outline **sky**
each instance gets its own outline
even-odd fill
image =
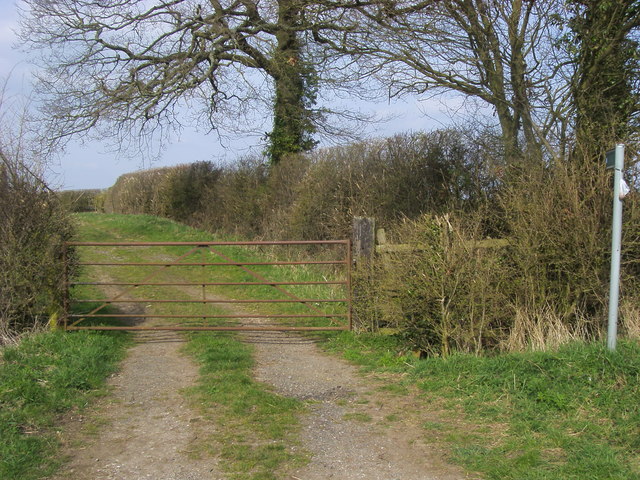
[[[46,173],[46,179],[52,187],[60,190],[109,188],[121,174],[147,168],[154,168],[205,160],[220,162],[232,162],[237,158],[250,153],[258,153],[265,149],[259,136],[228,134],[223,145],[217,135],[186,128],[178,139],[163,149],[161,157],[153,162],[122,158],[110,151],[108,146],[96,141],[83,143],[73,140],[57,158],[51,161]],[[363,133],[363,138],[387,137],[397,133],[413,131],[430,130],[448,123],[448,114],[442,102],[433,99],[427,102],[412,98],[390,102],[385,98],[378,102],[353,101],[351,106],[355,105],[360,111],[377,116],[392,119],[387,122],[371,124]],[[27,57],[17,47],[15,32],[18,27],[17,0],[0,0],[0,79],[10,78],[4,94],[5,98],[17,98],[29,96],[32,68]]]

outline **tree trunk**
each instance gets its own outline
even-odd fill
[[[275,93],[273,129],[269,136],[270,143],[268,152],[272,163],[276,163],[286,154],[311,150],[316,145],[311,136],[314,131],[310,108],[315,102],[315,91],[313,85],[313,71],[305,62],[301,55],[302,46],[298,37],[297,26],[300,20],[299,2],[295,0],[280,0],[278,4],[279,14],[279,28],[276,34],[277,47],[273,60],[273,76],[275,83]]]

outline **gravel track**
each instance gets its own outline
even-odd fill
[[[310,414],[302,419],[301,439],[304,447],[314,455],[307,466],[291,474],[290,478],[296,480],[319,480],[337,478],[344,480],[366,479],[372,480],[456,480],[468,478],[461,470],[444,462],[442,453],[425,444],[422,432],[415,422],[428,419],[419,414],[419,407],[406,398],[382,392],[378,388],[380,384],[362,377],[353,366],[320,350],[316,344],[300,336],[275,332],[267,336],[256,334],[249,338],[255,345],[257,367],[255,373],[257,379],[274,387],[278,393],[310,402]]]
[[[54,479],[91,480],[223,480],[215,457],[199,458],[199,438],[207,438],[216,427],[214,423],[207,421],[191,408],[181,393],[182,389],[195,385],[198,377],[198,367],[179,351],[185,339],[176,332],[150,331],[135,333],[135,344],[128,352],[119,372],[110,378],[108,383],[112,393],[84,416],[77,416],[67,419],[63,439],[68,460]],[[154,319],[134,319],[129,323],[137,325],[154,325]],[[139,305],[122,309],[123,313],[138,314],[144,312]],[[113,289],[106,295],[114,297]],[[128,295],[122,298],[133,298]]]

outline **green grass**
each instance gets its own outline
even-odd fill
[[[365,413],[359,412],[355,412],[351,413],[348,413],[344,414],[342,418],[345,420],[350,421],[348,420],[359,422],[367,423],[372,421],[372,419],[371,415]]]
[[[126,333],[101,333],[73,332],[67,333],[51,330],[27,336],[16,346],[3,348],[0,352],[0,479],[18,479],[25,480],[42,478],[55,472],[60,463],[58,452],[60,447],[57,432],[61,418],[71,410],[85,408],[95,396],[104,394],[105,379],[116,370],[131,339]],[[97,291],[94,287],[86,286],[81,288],[84,298],[95,297]],[[97,306],[90,304],[75,305],[73,313],[81,313]],[[115,313],[114,308],[108,307],[103,313]],[[114,324],[113,320],[106,318],[102,323]]]
[[[28,480],[50,475],[58,465],[56,454],[58,447],[56,424],[60,416],[71,409],[84,407],[96,394],[101,393],[107,376],[117,368],[118,361],[122,358],[128,336],[121,334],[90,334],[79,332],[70,334],[57,331],[37,334],[25,338],[18,346],[4,348],[1,353],[0,370],[0,478]]]
[[[637,342],[621,341],[616,353],[607,352],[603,345],[572,344],[553,352],[535,352],[484,357],[465,355],[420,360],[398,354],[400,344],[390,336],[358,335],[347,332],[333,336],[327,346],[370,371],[404,373],[400,386],[417,386],[431,409],[441,410],[442,421],[424,423],[426,438],[446,445],[451,452],[450,459],[488,479],[540,480],[545,479],[596,479],[627,480],[640,479],[640,347]]]

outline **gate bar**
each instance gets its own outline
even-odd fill
[[[213,303],[211,304],[218,303],[343,303],[348,301],[348,299],[302,299],[298,300],[286,299],[228,299],[224,300],[220,299],[191,299],[181,300],[153,299],[136,299],[126,300],[128,299],[116,300],[93,299],[91,300],[75,300],[74,303],[98,303],[102,302],[111,303]]]
[[[125,247],[129,246],[133,247],[140,246],[233,246],[274,246],[305,245],[322,245],[327,244],[338,245],[340,244],[347,245],[351,240],[308,240],[304,241],[240,241],[236,242],[232,241],[190,242],[66,242],[69,246],[118,246]]]
[[[261,265],[265,266],[276,265],[332,265],[347,264],[346,260],[341,260],[339,261],[297,261],[251,262],[241,262],[237,261],[225,262],[209,262],[205,263],[201,262],[177,263],[165,262],[142,262],[122,263],[100,262],[78,262],[78,265],[87,266],[231,266],[254,265]]]
[[[344,331],[349,329],[349,326],[335,327],[303,327],[281,326],[266,327],[232,326],[186,327],[176,327],[172,326],[160,327],[136,327],[102,326],[73,326],[66,330],[113,330],[156,331],[160,330],[171,331]]]
[[[192,315],[172,315],[160,314],[156,315],[148,314],[94,314],[90,315],[74,314],[69,315],[70,318],[80,318],[84,319],[89,318],[334,318],[339,317],[348,318],[348,314],[326,314],[285,314],[263,315]],[[70,326],[75,326],[75,323]]]
[[[199,282],[195,283],[171,282],[149,282],[144,284],[132,282],[69,282],[68,285],[92,285],[115,286],[199,286],[203,285],[212,286],[257,286],[262,285],[266,286],[279,285],[348,285],[348,281],[316,281],[296,282],[292,281],[286,282],[272,282],[268,281],[266,282],[207,282],[203,283]]]

